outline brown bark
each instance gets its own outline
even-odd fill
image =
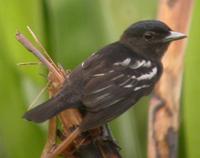
[[[183,40],[172,43],[163,59],[164,68],[164,72],[159,82],[156,86],[155,90],[155,94],[150,103],[149,112],[149,123],[148,146],[148,158],[173,158],[177,157],[177,147],[179,124],[180,95],[181,91],[182,79],[183,68],[184,52],[186,45],[186,40]],[[187,34],[188,32],[194,0],[160,0],[159,7],[158,15],[158,19],[168,24],[173,30],[185,33]]]

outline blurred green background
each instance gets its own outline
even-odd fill
[[[143,0],[59,0],[0,0],[0,84],[0,158],[38,158],[46,140],[47,128],[46,124],[38,125],[27,122],[21,118],[21,117],[33,100],[44,86],[47,81],[45,77],[46,73],[45,69],[41,66],[30,66],[22,67],[16,66],[17,62],[34,61],[37,60],[16,41],[15,36],[16,30],[19,30],[30,37],[26,28],[28,24],[39,37],[44,45],[55,61],[60,63],[66,68],[73,68],[93,52],[105,45],[118,39],[123,30],[132,23],[138,20],[145,19],[152,19],[156,17],[158,2],[157,0],[151,0],[151,2]],[[193,13],[192,22],[187,49],[185,61],[185,67],[181,105],[181,115],[180,120],[181,124],[179,150],[179,157],[184,158],[200,158],[200,114],[200,70],[199,66],[200,60],[200,39],[200,31],[199,27],[200,23],[200,1],[196,1]],[[112,123],[113,132],[122,149],[121,151],[124,158],[146,158],[147,131],[148,97],[139,102],[140,105],[130,110]],[[43,95],[38,102],[44,101],[47,95]]]

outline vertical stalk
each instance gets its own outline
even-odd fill
[[[166,54],[163,59],[164,71],[162,76],[159,82],[156,86],[155,90],[155,94],[151,100],[149,110],[149,122],[148,145],[148,158],[173,158],[177,157],[177,151],[179,124],[180,95],[181,93],[182,80],[183,68],[184,52],[186,45],[186,40],[182,40],[173,43],[168,50]],[[158,14],[158,19],[165,22],[173,29],[187,34],[188,33],[194,1],[192,0],[160,0]]]

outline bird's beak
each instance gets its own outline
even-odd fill
[[[170,34],[164,38],[164,42],[169,42],[181,39],[188,37],[184,34],[179,32],[170,31]]]

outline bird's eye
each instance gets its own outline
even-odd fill
[[[154,34],[153,32],[146,32],[144,35],[145,40],[151,40],[153,38]]]

